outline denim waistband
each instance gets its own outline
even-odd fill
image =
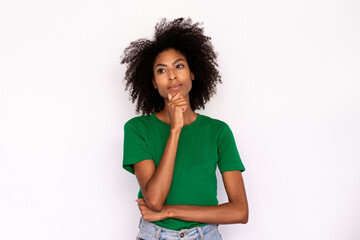
[[[209,224],[202,226],[192,228],[188,229],[183,229],[178,231],[160,227],[152,223],[141,218],[139,224],[140,231],[144,233],[148,234],[158,239],[162,236],[166,235],[167,237],[175,239],[179,239],[190,236],[197,235],[199,236],[200,240],[203,240],[206,235],[207,232],[211,232],[215,227],[217,232],[217,225],[213,224]]]

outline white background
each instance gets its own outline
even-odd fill
[[[123,81],[125,66],[120,65],[120,57],[124,48],[133,40],[152,37],[154,26],[161,18],[190,17],[196,22],[204,22],[205,33],[211,37],[218,56],[223,83],[204,110],[198,112],[227,122],[233,131],[240,154],[246,168],[243,174],[250,208],[249,222],[245,225],[221,225],[220,230],[224,239],[278,240],[297,239],[351,240],[360,239],[360,45],[360,1],[341,0],[273,1],[103,1],[39,1],[8,1],[0,3],[0,239],[7,240],[33,239],[40,240],[104,240],[135,239],[140,214],[135,203],[138,187],[135,177],[122,169],[123,124],[136,115]],[[228,200],[220,181],[219,198],[221,202]]]

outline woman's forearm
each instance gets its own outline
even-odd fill
[[[152,177],[148,182],[145,190],[144,195],[150,208],[159,211],[161,210],[168,194],[171,184],[173,175],[175,160],[178,144],[181,129],[171,129],[162,157],[158,166],[155,171],[154,175]]]
[[[248,219],[248,207],[235,203],[229,202],[215,206],[204,206],[182,205],[165,205],[163,210],[166,217],[164,218],[174,218],[183,220],[188,221],[199,222],[213,224],[247,223]]]

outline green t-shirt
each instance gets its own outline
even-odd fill
[[[182,128],[179,138],[175,161],[172,183],[165,204],[173,205],[192,205],[205,206],[218,205],[217,194],[217,190],[216,167],[218,166],[221,173],[227,171],[239,170],[243,171],[245,170],[236,146],[235,140],[231,130],[225,122],[198,113],[196,120]],[[124,126],[123,165],[124,169],[134,174],[133,166],[132,165],[146,159],[150,159],[154,160],[156,167],[159,164],[169,135],[171,126],[161,120],[154,114],[150,115],[144,115],[135,117],[126,122]],[[174,230],[186,229],[204,225],[204,223],[190,222],[177,219],[168,218],[161,221],[152,222],[161,227]],[[140,190],[137,198],[142,198],[143,196]]]

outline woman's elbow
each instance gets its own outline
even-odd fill
[[[248,221],[248,214],[247,214],[241,218],[239,223],[246,224]]]
[[[151,200],[150,199],[147,203],[149,208],[155,211],[159,212],[161,211],[163,207],[163,203],[159,201]]]
[[[239,223],[246,224],[248,221],[248,215],[249,215],[247,207],[246,209],[242,208],[240,208],[237,213],[237,215],[236,213],[237,217],[236,222]]]
[[[164,205],[156,204],[158,205],[153,205],[149,206],[149,208],[155,211],[160,212],[162,210],[163,206]]]

